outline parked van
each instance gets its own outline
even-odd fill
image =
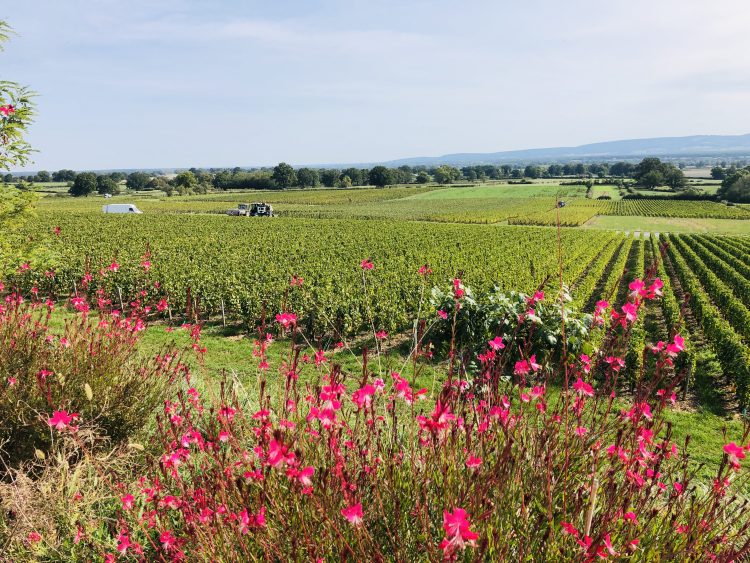
[[[102,211],[105,213],[132,213],[141,214],[142,212],[133,204],[107,204],[102,207]]]

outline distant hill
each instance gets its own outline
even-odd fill
[[[750,156],[750,134],[743,135],[699,135],[680,137],[669,137],[623,140],[587,144],[579,146],[531,149],[485,153],[459,153],[433,157],[416,157],[393,160],[382,163],[388,166],[450,164],[455,165],[490,164],[509,162],[591,160],[630,159],[639,159],[647,156],[666,157],[685,157]]]

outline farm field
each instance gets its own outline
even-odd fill
[[[583,228],[614,230],[633,232],[638,231],[660,233],[670,232],[679,233],[706,233],[750,235],[750,224],[747,220],[667,217],[622,216],[610,215],[596,215],[583,224]]]

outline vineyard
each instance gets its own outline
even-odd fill
[[[556,231],[536,228],[491,227],[371,221],[284,219],[262,222],[207,215],[190,217],[173,215],[129,217],[61,214],[44,216],[29,226],[30,232],[50,232],[57,226],[60,234],[49,241],[56,258],[55,278],[25,279],[25,283],[51,289],[61,295],[71,294],[86,272],[94,273],[116,261],[120,268],[107,277],[108,289],[131,295],[145,282],[139,258],[150,250],[151,256],[150,278],[159,280],[174,312],[197,306],[206,316],[222,310],[227,314],[253,319],[265,312],[277,312],[286,298],[287,307],[316,313],[309,321],[317,330],[332,328],[353,333],[365,327],[366,309],[370,306],[377,324],[386,331],[404,327],[424,287],[459,277],[476,289],[486,289],[495,284],[506,290],[531,291],[558,271]],[[594,290],[594,279],[606,265],[607,256],[599,250],[614,252],[623,236],[613,232],[564,231],[561,241],[567,282]],[[375,265],[364,292],[360,261],[369,258]],[[433,273],[428,281],[418,273],[415,264],[428,264]],[[304,278],[304,287],[289,291],[289,283],[293,276]]]
[[[699,219],[722,219],[750,220],[750,210],[739,206],[729,206],[709,201],[651,200],[598,200],[585,198],[585,187],[545,185],[515,186],[501,185],[455,188],[432,186],[410,187],[300,190],[229,193],[216,193],[197,196],[166,198],[157,193],[115,197],[110,202],[136,202],[145,213],[204,214],[223,214],[239,202],[264,201],[273,204],[279,216],[312,219],[390,219],[455,223],[554,226],[558,224],[569,227],[581,226],[597,216],[648,217]],[[40,210],[82,213],[100,213],[102,202],[99,198],[45,197],[39,203]],[[560,198],[567,204],[563,207],[556,207]]]
[[[84,211],[72,214],[63,206],[39,216],[28,228],[31,236],[60,228],[59,235],[50,237],[50,248],[55,258],[54,278],[38,275],[17,277],[28,288],[35,284],[63,297],[74,294],[86,273],[105,271],[114,262],[120,267],[99,281],[108,292],[120,292],[126,299],[153,279],[162,282],[157,292],[168,298],[170,315],[252,321],[285,308],[306,312],[304,325],[319,334],[356,334],[369,328],[370,314],[377,328],[394,332],[406,327],[429,288],[457,277],[480,292],[496,285],[503,290],[531,291],[547,283],[553,289],[558,265],[557,232],[553,229],[441,223],[499,222],[505,216],[510,224],[539,223],[574,225],[585,222],[591,214],[605,211],[673,214],[748,213],[742,209],[704,202],[624,201],[606,202],[575,198],[559,209],[549,197],[486,199],[481,191],[452,209],[438,191],[400,189],[380,201],[387,190],[353,189],[347,197],[363,198],[358,203],[335,203],[342,193],[322,190],[320,194],[270,194],[268,198],[291,216],[266,222],[244,221],[208,213],[188,216],[170,212],[174,209],[221,212],[227,197],[207,196],[189,201],[145,200],[139,205],[152,213],[137,217],[111,217]],[[665,235],[644,239],[610,231],[561,230],[564,279],[577,305],[590,312],[598,300],[623,297],[623,278],[642,276],[647,265],[663,254],[660,272],[665,281],[664,309],[657,328],[635,325],[630,365],[639,365],[637,348],[648,341],[669,338],[666,327],[682,325],[715,352],[729,393],[744,405],[750,391],[750,238],[707,235]],[[369,258],[375,266],[365,282],[359,262]],[[138,263],[149,252],[152,266],[146,274]],[[414,264],[427,264],[431,275],[420,275]],[[305,279],[301,287],[289,287],[294,278]],[[684,301],[689,300],[689,315],[686,320]],[[507,217],[514,212],[524,217]]]

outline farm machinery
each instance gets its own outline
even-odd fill
[[[239,204],[237,208],[228,210],[226,214],[230,216],[238,216],[253,217],[257,216],[266,217],[273,217],[273,210],[272,206],[263,202],[255,202],[251,204],[245,203]]]

